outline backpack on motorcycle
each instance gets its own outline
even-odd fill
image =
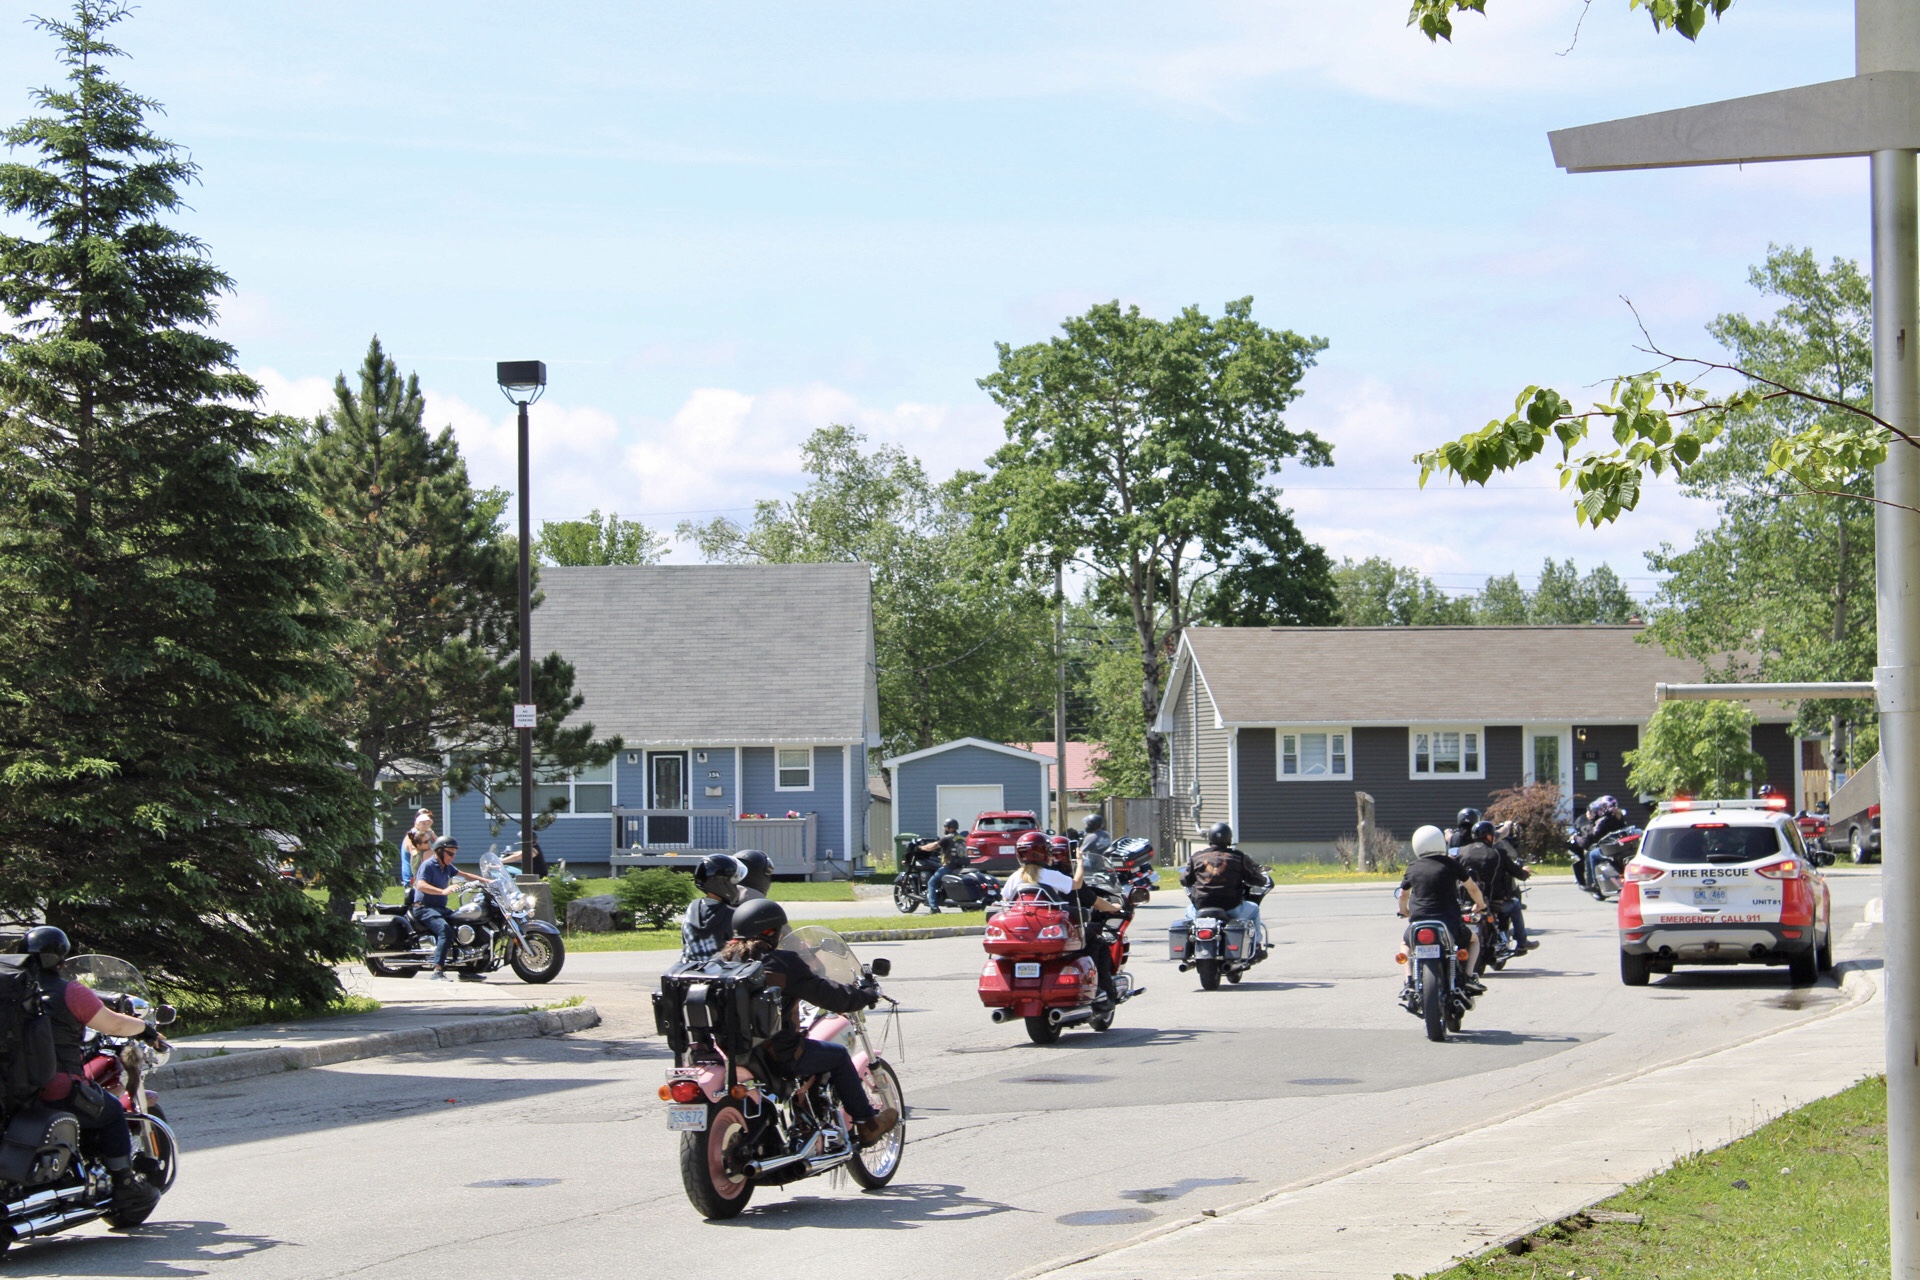
[[[36,967],[37,957],[0,955],[0,1110],[10,1111],[34,1098],[57,1074],[52,1020],[45,1009]]]
[[[767,982],[767,969],[760,961],[728,962],[714,960],[698,965],[677,966],[661,976],[661,991],[653,996],[656,1028],[676,1055],[683,1054],[695,1043],[714,1046],[737,1060],[779,1033],[784,1023],[785,992]]]

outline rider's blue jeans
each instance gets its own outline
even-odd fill
[[[413,917],[419,927],[433,935],[436,941],[434,964],[438,967],[444,965],[446,952],[450,941],[450,913],[446,908],[438,906],[420,906],[413,909]]]
[[[949,868],[943,865],[933,873],[928,882],[927,889],[927,898],[930,911],[938,911],[942,906],[941,886],[944,879],[951,873]]]
[[[856,1122],[872,1119],[877,1113],[868,1096],[863,1083],[847,1049],[840,1045],[826,1042],[806,1040],[790,1070],[795,1076],[827,1075],[843,1107]]]
[[[1260,903],[1247,899],[1233,908],[1225,909],[1229,917],[1238,920],[1251,921],[1258,925],[1258,944],[1265,947],[1267,940],[1267,933],[1260,912]],[[1198,919],[1198,909],[1190,900],[1185,917],[1190,921]]]

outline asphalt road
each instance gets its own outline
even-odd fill
[[[1178,908],[1163,896],[1140,914],[1132,972],[1148,987],[1105,1036],[1075,1029],[1047,1049],[987,1020],[972,991],[982,951],[974,938],[857,947],[865,957],[891,956],[906,1051],[891,1046],[912,1112],[903,1169],[892,1188],[870,1195],[823,1178],[760,1193],[738,1221],[705,1225],[685,1201],[656,1089],[667,1061],[645,1003],[667,953],[575,955],[559,981],[529,999],[586,994],[608,1018],[593,1034],[384,1059],[176,1093],[165,1100],[186,1148],[182,1177],[149,1228],[123,1236],[93,1226],[10,1255],[9,1270],[49,1276],[217,1275],[238,1280],[505,1274],[565,1277],[815,1275],[844,1280],[992,1280],[1134,1236],[1167,1218],[1234,1204],[1578,1089],[1808,1019],[1839,1000],[1832,982],[1796,992],[1781,969],[1684,971],[1636,991],[1619,983],[1612,913],[1563,881],[1536,889],[1528,913],[1545,946],[1491,982],[1459,1039],[1434,1046],[1395,1002],[1398,926],[1382,888],[1278,892],[1266,908],[1276,953],[1240,986],[1206,994],[1164,960],[1164,928]],[[1873,870],[1833,878],[1839,958],[1874,958],[1880,929],[1854,926],[1879,888]]]

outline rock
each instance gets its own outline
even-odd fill
[[[569,904],[567,910],[567,927],[571,930],[592,933],[612,932],[619,928],[620,913],[617,899],[611,894],[579,898]]]

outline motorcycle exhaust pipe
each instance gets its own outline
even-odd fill
[[[816,1132],[800,1151],[793,1153],[763,1160],[748,1162],[748,1170],[757,1177],[801,1163],[810,1163],[819,1157],[814,1154],[823,1143],[824,1134]]]
[[[990,1015],[992,1022],[996,1024],[1002,1024],[1006,1022],[1010,1016],[1009,1010],[1002,1008],[993,1009]]]
[[[11,1231],[15,1242],[25,1241],[50,1235],[71,1226],[95,1220],[104,1216],[104,1211],[92,1208],[81,1208],[10,1223],[8,1227]]]
[[[1094,1015],[1094,1009],[1083,1007],[1070,1010],[1053,1009],[1048,1012],[1048,1020],[1051,1026],[1062,1027],[1074,1025],[1091,1019]]]

